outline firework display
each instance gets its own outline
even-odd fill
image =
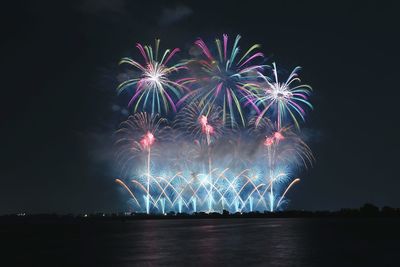
[[[230,46],[226,33],[222,39],[216,39],[214,51],[201,39],[196,40],[193,47],[198,53],[192,53],[192,58],[181,60],[167,68],[168,63],[174,61],[173,57],[179,49],[167,50],[158,61],[159,39],[154,50],[149,46],[136,45],[146,63],[142,65],[129,58],[123,58],[120,62],[128,64],[139,70],[139,74],[121,83],[117,91],[129,91],[130,97],[128,103],[132,113],[120,126],[115,134],[116,158],[120,171],[120,176],[116,181],[127,193],[129,205],[133,211],[150,213],[185,212],[221,212],[225,210],[232,212],[274,211],[283,209],[290,203],[286,197],[291,188],[301,180],[295,174],[313,164],[314,159],[311,150],[301,137],[299,117],[304,121],[307,107],[312,108],[309,99],[311,86],[301,84],[298,75],[299,67],[295,68],[288,76],[285,82],[279,82],[277,64],[267,65],[261,52],[253,52],[261,47],[255,44],[240,56],[239,44],[239,34]]]

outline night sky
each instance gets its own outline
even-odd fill
[[[138,56],[135,46],[136,42],[152,44],[155,37],[161,38],[161,49],[177,47],[187,51],[198,36],[210,41],[224,33],[242,35],[241,47],[245,48],[254,43],[261,43],[263,52],[269,57],[268,63],[275,61],[289,70],[300,64],[302,81],[313,86],[314,92],[311,100],[315,108],[309,115],[303,128],[316,159],[315,167],[301,175],[302,181],[290,194],[290,209],[338,209],[342,207],[357,207],[366,202],[400,207],[400,176],[398,171],[400,142],[400,131],[398,105],[400,95],[398,67],[399,8],[394,1],[345,1],[341,4],[336,1],[297,3],[286,1],[186,1],[109,1],[84,0],[80,1],[35,1],[29,3],[9,3],[2,7],[1,24],[2,29],[1,54],[1,94],[0,117],[1,123],[0,214],[25,211],[29,213],[46,212],[72,213],[102,211],[118,211],[126,209],[127,196],[114,181],[116,172],[113,167],[112,134],[121,120],[126,116],[121,105],[126,101],[117,97],[115,91],[121,71],[117,64],[120,58],[126,56]]]

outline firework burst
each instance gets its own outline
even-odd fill
[[[162,118],[158,115],[153,115],[143,112],[136,113],[120,124],[120,128],[115,132],[116,139],[115,144],[117,147],[117,151],[116,158],[121,167],[122,172],[122,176],[130,175],[133,170],[133,166],[135,166],[134,161],[143,159],[147,155],[149,151],[153,150],[153,151],[157,153],[157,146],[155,151],[152,146],[167,139],[169,135],[168,133],[170,128],[168,127],[166,119]]]
[[[169,62],[180,49],[176,48],[172,50],[167,49],[159,60],[159,46],[160,40],[156,38],[154,50],[151,46],[142,46],[139,42],[136,46],[140,52],[144,59],[144,65],[128,57],[121,59],[120,64],[127,64],[139,71],[138,75],[121,83],[117,89],[119,93],[128,89],[134,88],[134,92],[127,106],[134,106],[134,113],[141,107],[145,110],[150,110],[152,114],[159,113],[163,111],[168,112],[170,107],[176,112],[175,101],[180,98],[182,93],[185,89],[185,84],[193,80],[188,78],[176,80],[171,79],[174,73],[186,68],[184,63],[178,63],[174,65],[168,66]]]
[[[296,67],[291,73],[285,82],[280,82],[278,76],[277,68],[274,62],[272,67],[273,77],[271,78],[258,73],[266,85],[261,86],[261,93],[256,102],[259,105],[265,106],[259,114],[258,120],[260,120],[268,111],[273,110],[276,115],[276,121],[278,129],[281,128],[285,117],[286,117],[288,113],[298,129],[300,127],[296,116],[299,116],[304,122],[305,111],[302,106],[303,104],[312,109],[313,108],[308,99],[311,91],[311,87],[307,85],[299,85],[293,86],[295,82],[301,83],[297,73],[300,69],[300,67]]]
[[[303,167],[311,166],[314,161],[313,155],[308,145],[302,140],[300,136],[293,131],[292,126],[288,126],[279,128],[267,118],[263,118],[253,117],[249,122],[249,130],[250,134],[259,145],[267,153],[263,156],[268,159],[270,169],[274,169],[277,164],[281,165],[284,164],[292,165],[295,163],[299,166],[305,166]]]
[[[177,114],[175,122],[175,127],[186,133],[187,135],[191,136],[196,140],[204,141],[209,145],[220,137],[227,130],[224,123],[223,118],[223,110],[219,106],[207,104],[203,102],[197,101],[191,103],[186,106]]]
[[[239,48],[238,44],[241,37],[240,34],[236,36],[232,49],[228,49],[228,36],[224,33],[222,41],[218,37],[215,41],[218,52],[217,56],[213,55],[209,48],[202,39],[198,39],[195,44],[201,51],[202,57],[195,59],[189,60],[189,65],[198,65],[200,70],[194,74],[197,78],[196,82],[198,89],[194,90],[183,98],[181,102],[186,99],[192,97],[203,102],[207,105],[217,105],[221,106],[223,112],[222,117],[224,122],[229,121],[233,124],[237,121],[241,122],[244,127],[245,123],[245,116],[243,113],[243,106],[250,105],[258,111],[258,109],[254,102],[256,87],[255,81],[257,78],[257,71],[261,71],[264,66],[255,64],[254,59],[264,57],[261,52],[253,53],[259,46],[258,44],[252,45],[239,59]]]

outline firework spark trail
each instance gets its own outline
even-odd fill
[[[137,48],[144,59],[143,65],[129,58],[122,58],[121,63],[130,65],[140,71],[139,75],[120,84],[119,92],[134,87],[135,91],[129,101],[129,106],[134,105],[133,114],[121,124],[115,134],[116,158],[121,170],[121,179],[114,180],[121,186],[126,189],[131,197],[134,208],[140,210],[145,207],[145,213],[156,212],[166,213],[168,209],[179,212],[215,211],[225,209],[235,212],[262,210],[276,211],[283,208],[287,193],[300,179],[293,179],[294,172],[312,165],[314,158],[310,149],[300,136],[300,132],[292,129],[300,130],[299,117],[304,121],[306,112],[304,106],[312,107],[309,101],[311,87],[300,84],[298,73],[299,67],[295,68],[284,82],[279,81],[277,66],[273,62],[271,75],[264,74],[266,65],[254,64],[255,59],[263,59],[263,54],[255,51],[260,45],[253,45],[239,58],[239,34],[229,48],[228,36],[224,34],[222,39],[216,39],[216,53],[200,38],[195,43],[195,47],[199,48],[201,55],[168,67],[169,63],[180,49],[166,50],[159,60],[159,39],[154,48],[138,44]],[[160,113],[168,111],[170,107],[175,112],[167,116],[172,122],[160,117]],[[185,69],[194,77],[178,77]],[[150,112],[136,112],[139,107]],[[132,181],[128,185],[124,181]],[[143,194],[143,199],[137,195]]]
[[[150,171],[151,151],[151,146],[154,144],[155,140],[154,136],[151,132],[147,132],[144,137],[140,140],[140,143],[143,149],[147,151],[147,173],[146,171],[147,179],[147,187],[146,210],[149,215],[149,202],[148,204],[150,197],[150,180],[151,176]]]
[[[115,181],[122,186],[127,190],[138,205],[140,206],[140,205],[135,196],[126,184],[119,179],[116,179]]]
[[[291,182],[282,195],[277,204],[277,207],[279,207],[281,202],[284,198],[286,194],[293,185],[301,181],[299,180],[301,179],[297,178]]]
[[[208,120],[207,116],[203,115],[201,115],[199,119],[199,124],[201,125],[202,131],[206,136],[207,143],[208,157],[208,161],[209,175],[208,179],[210,180],[209,199],[210,197],[209,204],[209,210],[210,212],[212,208],[213,194],[213,188],[212,186],[213,182],[211,172],[212,168],[211,151],[210,145],[211,143],[211,136],[214,132],[214,128],[209,124],[208,125]]]

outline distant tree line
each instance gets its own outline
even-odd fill
[[[272,212],[267,211],[261,212],[254,212],[242,213],[238,212],[234,213],[230,213],[225,210],[221,213],[214,212],[210,213],[201,212],[191,214],[170,212],[164,215],[158,214],[149,214],[132,212],[106,213],[101,212],[89,214],[68,214],[64,215],[54,214],[32,214],[20,213],[0,216],[0,223],[9,222],[9,223],[18,222],[28,222],[30,221],[39,223],[55,221],[74,222],[98,220],[121,220],[152,219],[164,219],[185,218],[189,219],[204,218],[313,218],[336,217],[352,218],[379,217],[400,217],[400,208],[394,208],[387,206],[380,208],[370,203],[366,203],[362,207],[355,209],[344,208],[337,211],[317,211],[291,210]]]

